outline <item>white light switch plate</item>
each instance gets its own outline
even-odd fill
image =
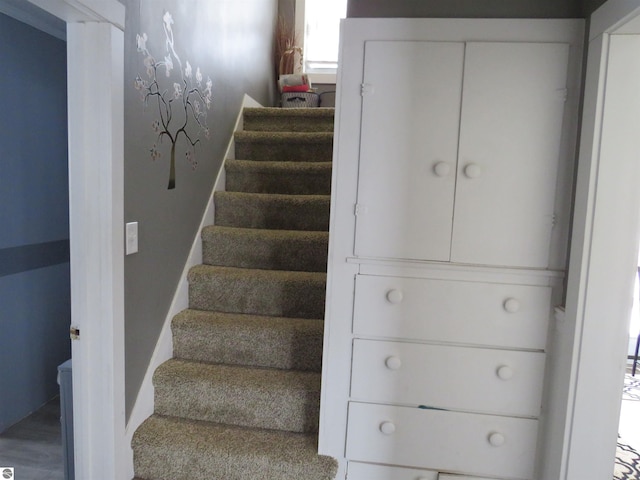
[[[134,254],[138,252],[138,222],[131,222],[126,224],[126,255]]]

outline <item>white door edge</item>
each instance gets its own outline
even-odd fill
[[[123,88],[125,7],[116,0],[27,0],[35,5],[67,22],[67,53],[69,140],[69,185],[72,324],[80,329],[80,339],[72,342],[75,456],[75,478],[98,479],[125,479],[131,467],[125,463],[124,338],[124,243],[123,129],[124,113]]]
[[[628,133],[640,128],[640,100],[637,91],[640,74],[636,58],[640,58],[640,0],[610,0],[592,15],[586,78],[582,136],[578,170],[572,243],[568,279],[566,309],[568,324],[573,325],[573,350],[572,363],[568,368],[566,427],[562,447],[562,461],[558,479],[575,480],[586,478],[610,478],[613,466],[625,364],[629,314],[638,247],[638,231],[640,227],[640,197],[637,186],[640,182],[640,145],[635,134]]]

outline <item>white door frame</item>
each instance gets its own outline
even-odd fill
[[[636,266],[640,225],[640,0],[609,0],[593,14],[589,39],[585,94],[566,305],[566,320],[573,335],[573,357],[568,369],[566,422],[562,444],[562,466],[559,478],[563,480],[577,480],[611,478],[612,473],[628,342],[628,325]]]
[[[124,323],[123,128],[124,114],[123,87],[125,7],[116,0],[27,0],[33,4],[67,22],[67,70],[68,92],[70,249],[72,325],[80,330],[80,338],[72,343],[75,457],[75,476],[79,479],[109,480],[131,478],[130,462],[127,458],[125,436],[124,361]]]

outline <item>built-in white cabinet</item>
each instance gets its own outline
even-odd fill
[[[355,252],[358,256],[397,258],[525,267],[548,267],[551,233],[554,221],[554,198],[567,85],[568,44],[552,43],[369,41],[365,44]]]
[[[319,452],[339,458],[349,480],[548,480],[537,478],[537,449],[543,429],[547,356],[553,306],[562,296],[563,270],[550,268],[563,262],[560,245],[568,216],[564,194],[570,190],[576,127],[572,122],[579,96],[581,21],[386,19],[347,19],[343,24],[335,135]]]

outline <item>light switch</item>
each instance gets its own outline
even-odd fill
[[[126,255],[134,254],[138,252],[138,222],[131,222],[126,224],[126,231],[125,229],[126,237]]]

